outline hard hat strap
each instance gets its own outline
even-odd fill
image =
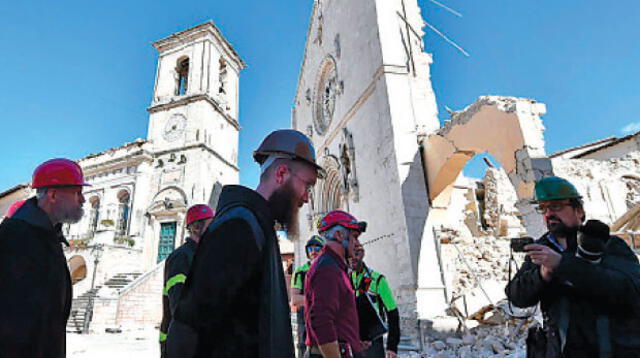
[[[276,153],[278,154],[273,154],[269,155],[265,161],[261,164],[261,174],[262,174],[268,170],[268,169],[276,160],[281,159],[292,159],[296,158],[292,155],[287,154],[283,153]]]

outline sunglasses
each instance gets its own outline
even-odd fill
[[[550,203],[552,204],[542,205],[538,205],[535,209],[537,213],[543,214],[547,212],[548,211],[556,213],[560,211],[565,208],[563,207],[569,206],[572,204],[570,203]]]
[[[318,252],[322,250],[322,247],[314,245],[310,246],[309,245],[306,249],[308,253],[313,252],[313,251]]]

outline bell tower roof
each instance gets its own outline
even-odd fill
[[[233,47],[222,34],[212,21],[211,20],[196,26],[173,34],[165,38],[152,43],[154,47],[161,55],[171,51],[193,43],[200,39],[208,38],[218,45],[218,47],[225,53],[226,57],[233,61],[237,69],[241,70],[245,68],[246,64],[240,57]]]

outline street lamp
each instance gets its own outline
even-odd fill
[[[93,272],[91,286],[88,304],[86,309],[83,327],[83,333],[89,333],[89,324],[92,319],[95,293],[94,290],[95,285],[95,281],[98,265],[104,249],[103,244],[97,244],[92,247],[91,253],[94,257],[94,270]]]

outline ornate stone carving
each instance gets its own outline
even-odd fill
[[[342,133],[343,135],[339,150],[340,150],[340,170],[342,175],[343,185],[343,192],[355,202],[358,202],[359,198],[359,191],[355,161],[355,147],[353,141],[353,137],[351,133],[347,128],[343,128]]]

